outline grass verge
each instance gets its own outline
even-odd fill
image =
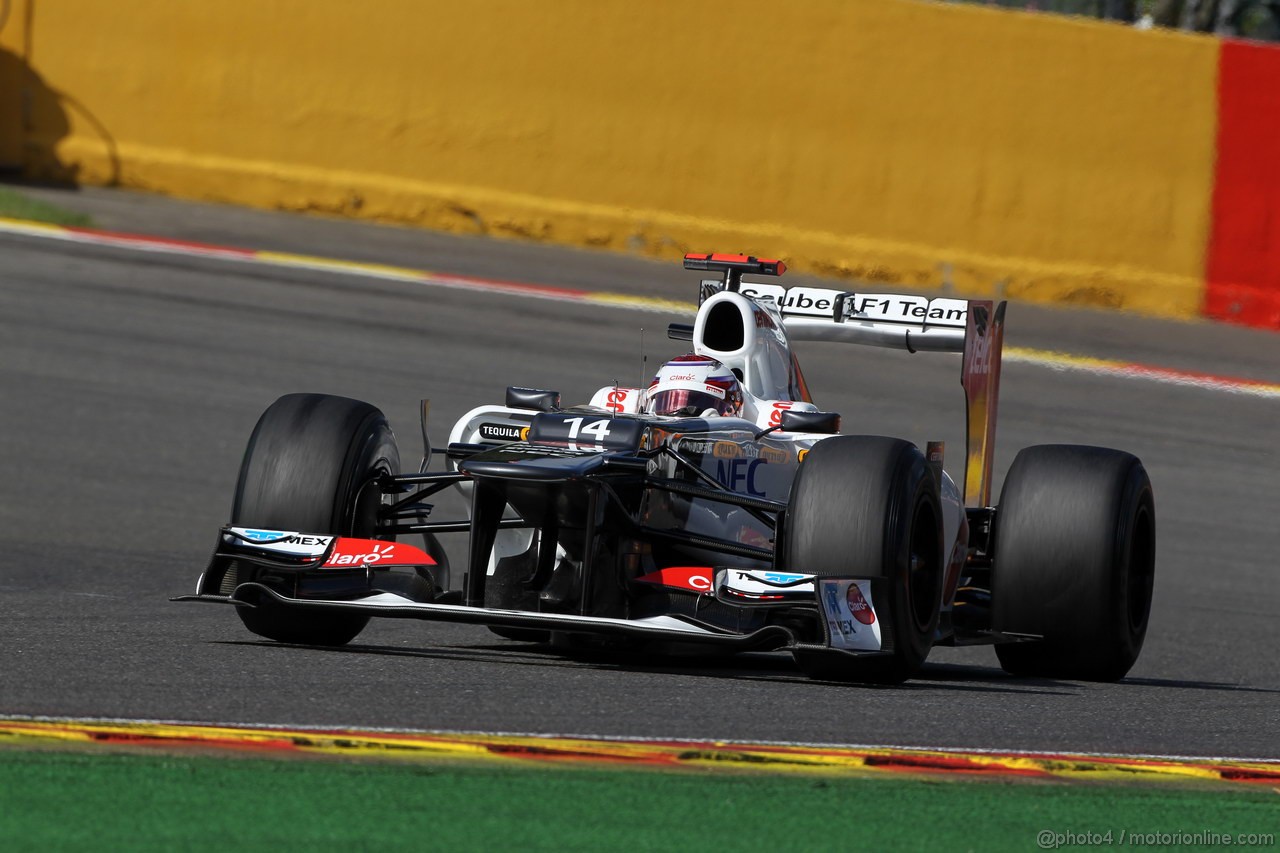
[[[92,752],[2,750],[0,754],[0,836],[9,850],[108,849],[151,850],[408,849],[560,851],[587,850],[663,851],[732,848],[777,851],[884,849],[1034,850],[1061,836],[1055,847],[1072,846],[1067,836],[1112,833],[1113,846],[1130,847],[1135,835],[1152,836],[1158,847],[1178,847],[1174,833],[1232,835],[1232,846],[1246,846],[1236,835],[1277,832],[1280,802],[1271,788],[1199,788],[1077,783],[974,782],[854,777],[472,766]]]
[[[5,218],[41,222],[64,226],[86,227],[92,225],[92,219],[88,215],[64,209],[59,206],[25,196],[20,192],[5,186],[0,186],[0,218]]]

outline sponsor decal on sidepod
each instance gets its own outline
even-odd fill
[[[489,440],[506,441],[517,441],[524,440],[527,436],[529,428],[513,424],[495,423],[482,423],[479,428],[479,434],[481,438]]]
[[[632,389],[624,389],[615,387],[608,392],[606,409],[616,412],[622,412],[627,410],[627,403]]]

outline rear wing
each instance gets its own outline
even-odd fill
[[[964,490],[966,506],[983,507],[990,505],[992,472],[1006,302],[892,294],[869,294],[802,286],[787,288],[777,284],[741,280],[743,272],[780,276],[787,270],[783,262],[730,255],[685,255],[685,268],[722,272],[722,281],[703,280],[700,296],[703,302],[711,291],[734,290],[760,304],[772,307],[781,315],[788,337],[793,340],[838,341],[902,349],[912,352],[954,352],[963,354],[961,383],[966,395],[966,463]]]
[[[954,352],[963,354],[961,382],[966,396],[966,461],[964,491],[966,505],[977,508],[991,505],[991,486],[1005,310],[1006,302],[892,294],[867,294],[808,287],[785,288],[778,285],[741,282],[740,293],[779,311],[789,338],[796,340],[840,341],[902,349],[912,352]]]
[[[879,293],[855,293],[815,287],[782,287],[775,284],[741,283],[741,294],[780,310],[787,336],[796,341],[842,341],[916,352],[960,352],[960,385],[964,386],[966,446],[964,496],[965,506],[991,506],[991,468],[996,456],[996,411],[1000,395],[1000,361],[1005,339],[1005,302]]]

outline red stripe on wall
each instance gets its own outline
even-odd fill
[[[1280,330],[1280,47],[1225,40],[1221,48],[1218,89],[1219,113],[1216,174],[1207,269],[1206,316],[1225,321]]]

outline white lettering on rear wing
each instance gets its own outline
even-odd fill
[[[788,288],[778,285],[743,281],[740,292],[762,304],[771,305],[780,311],[789,337],[799,340],[843,341],[919,351],[963,352],[969,304],[967,300],[942,297],[930,299],[924,296],[891,294],[865,294],[803,286]]]

